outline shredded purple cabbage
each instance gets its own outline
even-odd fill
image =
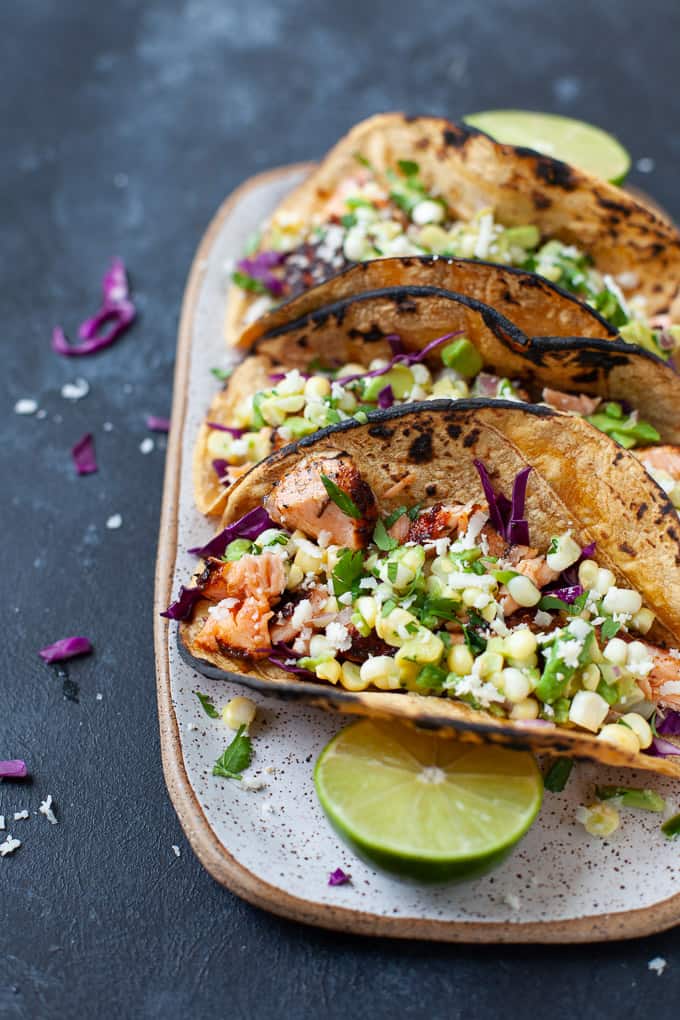
[[[574,587],[579,584],[578,577],[578,567],[582,561],[593,557],[596,546],[596,542],[592,542],[583,548],[577,561],[569,567],[562,571],[558,578],[544,590],[546,594],[555,594],[554,588]]]
[[[253,256],[244,258],[237,262],[237,269],[260,282],[275,297],[281,296],[283,292],[283,282],[269,270],[282,264],[286,257],[285,253],[273,251],[262,251]]]
[[[26,763],[22,760],[14,759],[16,760],[0,760],[0,779],[14,779],[25,778],[28,774]]]
[[[343,871],[341,868],[337,868],[329,874],[328,883],[329,886],[338,886],[346,884],[350,882],[351,876]]]
[[[184,619],[189,616],[195,605],[202,597],[202,591],[199,587],[188,588],[181,585],[178,598],[163,612],[159,615],[166,618],[179,621]]]
[[[170,418],[162,417],[152,415],[148,415],[146,419],[146,426],[148,430],[158,432],[168,433],[170,429]]]
[[[275,527],[275,523],[269,516],[263,507],[257,507],[247,513],[238,520],[225,528],[203,547],[195,547],[187,550],[192,554],[202,557],[219,557],[223,555],[228,544],[236,538],[244,538],[253,540],[268,528]]]
[[[544,593],[559,599],[568,604],[572,604],[579,596],[583,594],[584,590],[582,586],[577,584],[550,590],[544,592]]]
[[[650,746],[645,752],[651,755],[657,757],[680,756],[680,746],[662,738],[658,737],[654,737]]]
[[[500,535],[512,544],[529,545],[529,530],[528,523],[524,517],[527,482],[531,467],[524,468],[517,474],[513,482],[512,501],[508,500],[503,494],[495,492],[485,465],[479,460],[475,459],[474,464],[478,472],[489,509],[489,514],[492,525]]]
[[[241,428],[231,427],[216,422],[208,421],[206,423],[207,427],[217,431],[225,432],[229,434],[234,438],[238,438],[242,437],[246,430]]]
[[[268,377],[272,382],[277,383],[285,379],[287,373],[281,372],[274,373],[270,373]],[[309,379],[313,377],[308,373],[303,371],[299,371],[299,375],[305,379]]]
[[[212,462],[212,466],[221,481],[228,473],[229,465],[227,461],[223,459],[214,459]]]
[[[50,663],[66,660],[76,656],[92,652],[93,647],[89,639],[79,636],[74,636],[61,639],[42,649],[37,653],[45,662]]]
[[[72,448],[71,453],[78,475],[85,475],[97,472],[98,468],[95,455],[94,438],[91,433],[86,433]]]
[[[52,348],[55,352],[65,356],[79,356],[88,355],[111,345],[125,331],[135,318],[136,308],[130,299],[126,269],[122,259],[114,258],[102,284],[102,304],[98,312],[79,326],[78,333],[81,343],[73,345],[69,342],[63,329],[59,326],[54,327],[52,337]],[[112,323],[111,328],[104,335],[99,335],[100,329],[108,322]]]
[[[660,721],[657,716],[656,727],[657,732],[663,736],[675,736],[680,737],[680,712],[672,710],[667,710],[668,714]]]
[[[300,667],[271,655],[267,657],[269,662],[289,673],[306,677],[306,678],[315,680],[316,678],[315,674],[310,670]]]
[[[382,409],[388,409],[394,404],[394,394],[391,385],[388,385],[379,391],[377,398],[378,407]]]
[[[418,363],[425,359],[430,352],[443,343],[453,338],[463,335],[463,330],[448,333],[430,342],[420,351],[409,354],[403,353],[394,354],[384,367],[367,372],[359,373],[337,379],[337,383],[344,384],[361,379],[375,378],[387,373],[397,364],[404,364],[408,366]]]
[[[396,334],[390,334],[385,337],[385,339],[389,344],[393,355],[401,354],[404,353],[404,347],[403,342],[400,336]]]

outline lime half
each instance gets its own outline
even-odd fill
[[[324,749],[315,768],[315,783],[320,802],[332,825],[360,856],[389,871],[421,881],[436,882],[475,877],[501,861],[530,827],[540,808],[544,785],[533,755],[489,745],[476,745],[423,733],[402,724],[364,720],[342,730]]]
[[[483,131],[499,142],[529,148],[546,155],[571,164],[615,184],[622,184],[630,168],[631,161],[628,153],[614,137],[596,126],[564,116],[529,111],[513,110],[494,110],[477,113],[464,118],[465,122]]]

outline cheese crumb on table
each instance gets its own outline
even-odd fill
[[[15,812],[13,817],[15,821],[20,820],[29,819],[29,811],[24,809],[23,811]]]
[[[40,803],[39,813],[43,814],[51,824],[57,824],[58,820],[52,808],[53,799],[51,795],[47,795],[46,799]]]
[[[143,454],[149,454],[153,451],[154,447],[154,440],[149,437],[144,438],[139,446],[140,452]]]
[[[22,845],[20,840],[13,838],[9,833],[4,842],[0,844],[0,857],[4,857],[8,854],[12,853]]]
[[[181,853],[179,846],[173,844],[171,847],[176,857],[180,857]]]
[[[667,965],[667,960],[662,957],[658,956],[648,961],[648,970],[655,972],[659,976],[661,976]]]

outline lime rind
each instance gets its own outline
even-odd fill
[[[519,147],[525,147],[570,164],[615,184],[622,184],[631,166],[631,156],[616,138],[597,126],[562,115],[520,110],[488,110],[464,117],[466,123],[486,133],[499,142]]]

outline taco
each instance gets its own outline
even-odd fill
[[[199,554],[204,558],[196,578],[165,615],[182,620],[179,637],[183,652],[200,671],[284,696],[303,698],[339,710],[407,720],[429,728],[680,776],[680,744],[655,734],[680,729],[680,535],[673,507],[634,457],[583,421],[540,406],[475,400],[458,402],[438,401],[377,412],[367,424],[343,423],[306,438],[267,458],[232,488],[222,530]]]
[[[680,329],[671,325],[680,313],[680,236],[671,222],[620,188],[544,155],[498,143],[473,128],[430,117],[408,117],[395,113],[376,116],[357,125],[330,152],[308,178],[280,204],[235,270],[227,309],[226,334],[234,344],[245,328],[274,304],[301,293],[351,265],[383,256],[441,255],[480,259],[535,271],[594,307],[624,338],[668,357],[680,339]]]
[[[440,397],[459,399],[472,395],[543,401],[554,407],[588,417],[589,421],[627,447],[680,443],[680,378],[666,362],[645,350],[615,340],[528,336],[495,310],[467,296],[432,287],[401,286],[365,292],[329,304],[272,330],[257,341],[254,354],[246,358],[213,402],[195,446],[194,475],[196,502],[202,513],[215,514],[222,511],[229,485],[273,450],[325,426],[396,404]],[[550,293],[541,301],[534,297],[533,324],[539,327],[542,309],[550,326],[557,319]],[[488,292],[497,296],[506,270],[484,266]],[[334,293],[336,280],[318,289]],[[663,485],[675,494],[676,481]]]

